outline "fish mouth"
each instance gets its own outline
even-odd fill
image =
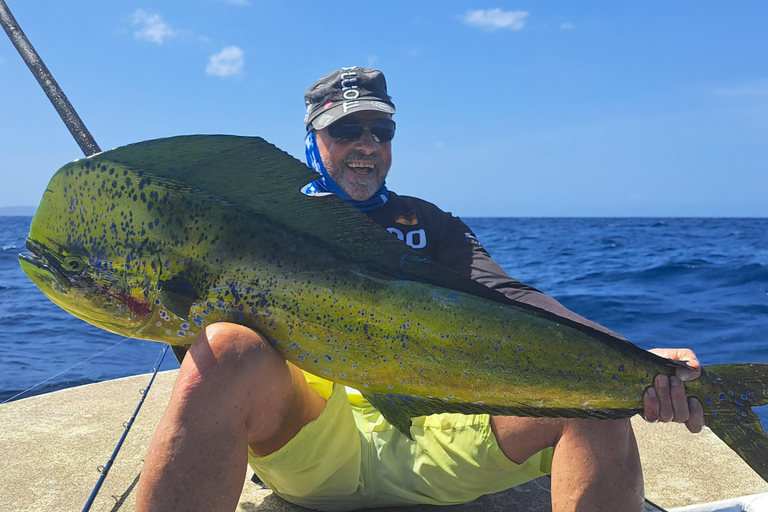
[[[32,280],[36,282],[34,275],[49,278],[47,279],[54,282],[60,287],[64,289],[68,288],[72,284],[54,258],[46,258],[44,246],[32,239],[27,239],[25,246],[29,251],[20,253],[19,258],[22,267]]]

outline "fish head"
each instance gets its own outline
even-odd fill
[[[151,319],[153,310],[150,297],[150,280],[147,276],[133,275],[125,272],[113,262],[94,260],[84,251],[73,248],[51,247],[30,237],[25,245],[30,252],[20,254],[20,264],[27,275],[50,300],[70,313],[90,323],[125,336],[133,336]]]
[[[157,259],[149,252],[125,241],[133,239],[125,236],[123,228],[133,229],[131,217],[140,216],[132,211],[129,205],[104,189],[112,188],[100,171],[84,167],[76,161],[62,168],[52,179],[33,218],[26,244],[28,251],[19,256],[22,269],[50,300],[75,316],[99,327],[124,336],[137,337],[144,326],[152,320],[156,306]]]

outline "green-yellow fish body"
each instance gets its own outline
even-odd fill
[[[395,426],[408,436],[411,417],[441,412],[484,413],[522,416],[624,418],[642,411],[642,394],[657,373],[673,374],[678,363],[653,355],[623,340],[517,302],[423,258],[336,196],[311,197],[299,190],[316,176],[302,164],[258,138],[219,136],[188,136],[138,143],[70,163],[53,176],[34,219],[27,244],[31,253],[20,256],[23,269],[51,300],[78,317],[117,334],[187,346],[204,326],[218,321],[238,322],[259,332],[290,361],[306,371],[358,389]],[[700,398],[708,425],[764,478],[768,480],[768,439],[751,407],[768,403],[768,364],[706,366],[700,379],[686,384],[688,395]]]

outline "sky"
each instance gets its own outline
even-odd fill
[[[768,1],[713,1],[637,2],[552,0],[547,2],[459,1],[322,2],[246,0],[66,0],[5,0],[12,12],[102,149],[160,137],[198,133],[260,136],[304,161],[303,93],[316,79],[338,68],[355,65],[382,69],[398,112],[389,189],[424,198],[461,217],[768,217]],[[7,37],[0,33],[0,207],[36,205],[54,171],[83,155]]]

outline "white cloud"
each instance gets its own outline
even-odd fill
[[[560,29],[569,30],[573,29],[574,28],[574,24],[570,22],[565,22],[560,25]]]
[[[239,74],[241,73],[244,65],[244,52],[236,46],[228,46],[218,53],[210,57],[208,65],[206,69],[207,74],[213,76],[226,77]]]
[[[142,9],[138,9],[132,15],[133,21],[133,25],[138,25],[139,27],[134,33],[135,38],[147,41],[162,45],[165,40],[176,36],[177,32],[170,28],[163,20],[159,14],[151,14]]]
[[[499,29],[521,30],[525,25],[528,12],[522,11],[503,11],[499,8],[486,10],[469,10],[462,19],[467,24],[478,27],[489,32],[493,32]]]
[[[369,55],[367,59],[367,67],[372,68],[374,67],[379,58],[377,55]]]

